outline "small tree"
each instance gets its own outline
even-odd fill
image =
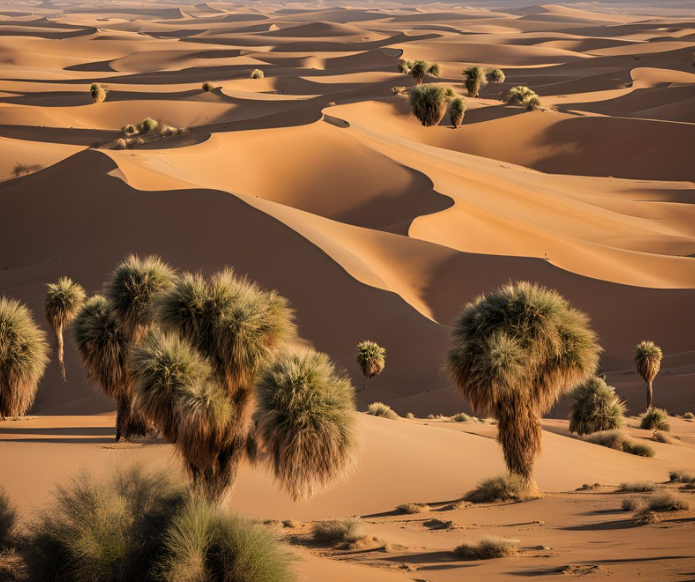
[[[34,401],[39,382],[43,376],[48,362],[49,348],[46,339],[46,335],[39,327],[35,321],[30,310],[21,302],[2,296],[0,300],[0,420],[10,417],[15,417],[26,414]]]
[[[502,83],[505,81],[506,77],[504,73],[501,69],[497,68],[490,68],[485,71],[487,81],[491,83]]]
[[[559,397],[594,374],[601,351],[585,314],[575,309],[556,292],[527,282],[507,285],[494,292],[479,297],[465,307],[455,322],[451,337],[451,347],[447,355],[446,366],[457,387],[480,414],[498,419],[498,441],[502,447],[508,471],[522,479],[527,493],[534,492],[533,465],[540,451],[542,434],[539,416],[553,405]]]
[[[478,97],[482,86],[486,83],[484,70],[478,66],[473,66],[463,70],[464,81],[466,89],[471,97]]]
[[[424,77],[428,74],[433,77],[439,77],[440,71],[440,66],[436,63],[430,63],[424,60],[415,60],[409,67],[408,71],[415,80],[417,85],[421,85],[423,83]]]
[[[461,126],[464,117],[466,108],[465,101],[461,98],[454,98],[449,107],[449,112],[451,123],[455,129]]]
[[[591,434],[597,432],[619,429],[624,426],[625,403],[617,396],[613,387],[607,385],[605,381],[598,377],[592,377],[583,384],[577,387],[571,394],[573,401],[569,430],[580,435]]]
[[[385,367],[385,356],[386,350],[373,341],[366,340],[356,344],[357,354],[356,360],[365,378],[364,384],[360,391],[367,389],[367,382],[371,379],[381,374]]]
[[[445,88],[435,84],[428,84],[415,87],[410,92],[410,103],[412,107],[414,116],[421,122],[423,126],[435,126],[439,124],[446,113],[448,105],[454,97],[453,91],[449,88]]]
[[[105,101],[107,93],[98,83],[93,83],[90,88],[90,93],[94,104]]]
[[[45,312],[46,318],[55,336],[60,372],[64,383],[66,379],[66,373],[64,361],[64,344],[63,331],[71,323],[75,316],[82,307],[86,298],[86,294],[82,286],[66,277],[62,277],[55,283],[48,284],[45,301]]]
[[[643,341],[636,345],[634,359],[636,371],[643,379],[647,385],[646,400],[646,410],[650,409],[653,404],[653,382],[660,370],[663,354],[661,348],[651,341]]]

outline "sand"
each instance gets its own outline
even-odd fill
[[[644,410],[644,384],[631,367],[635,343],[651,338],[664,348],[665,358],[655,385],[655,403],[678,415],[695,409],[695,232],[693,144],[695,140],[695,5],[685,0],[650,5],[636,2],[528,6],[528,2],[469,2],[470,6],[373,3],[352,6],[289,4],[141,4],[91,1],[0,5],[0,292],[24,300],[41,317],[45,283],[66,274],[96,293],[115,263],[131,252],[159,254],[178,269],[211,272],[227,265],[288,297],[296,311],[304,342],[330,354],[359,383],[353,346],[367,338],[388,348],[387,370],[359,395],[358,408],[380,399],[402,414],[451,414],[470,409],[440,370],[452,320],[467,301],[510,280],[531,280],[557,289],[589,314],[605,351],[600,366],[634,415]],[[666,480],[669,468],[695,467],[695,424],[674,419],[674,444],[653,443],[657,458],[643,459],[580,442],[567,433],[568,402],[563,398],[547,417],[538,480],[547,497],[534,503],[436,512],[430,517],[455,521],[456,529],[431,532],[420,517],[389,515],[400,502],[456,500],[479,480],[504,470],[492,425],[458,425],[437,420],[389,421],[359,415],[365,448],[357,476],[304,506],[282,498],[264,472],[245,468],[230,507],[263,519],[320,519],[362,514],[370,532],[394,545],[391,552],[342,552],[305,543],[307,528],[278,534],[295,538],[302,581],[349,580],[514,580],[521,576],[553,580],[583,574],[618,580],[652,579],[685,580],[694,570],[692,516],[637,528],[620,512],[615,487],[623,480]],[[65,351],[69,382],[62,384],[55,361],[49,367],[29,419],[0,425],[2,458],[15,469],[0,478],[25,515],[49,502],[52,484],[86,468],[99,473],[114,464],[142,460],[179,472],[175,453],[163,441],[113,445],[113,403],[89,388],[69,340]],[[395,67],[399,58],[439,61],[442,83],[467,99],[464,126],[423,128],[411,114],[406,96],[392,94],[391,88],[415,83]],[[452,548],[485,532],[522,539],[522,557],[485,563],[454,560]],[[108,148],[123,126],[149,116],[187,132],[120,152]],[[460,70],[472,64],[503,67],[507,81],[486,86],[477,100],[466,96]],[[520,83],[538,92],[545,109],[533,112],[503,105],[502,94]],[[90,83],[99,82],[108,92],[105,103],[91,104]],[[32,175],[13,178],[16,163],[36,166]],[[597,491],[573,492],[587,481],[605,486]],[[633,437],[648,439],[631,419]],[[264,70],[264,79],[248,78],[255,67]],[[205,80],[216,85],[209,93],[200,88]]]

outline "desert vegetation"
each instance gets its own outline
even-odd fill
[[[435,84],[419,85],[410,91],[410,102],[414,116],[421,122],[423,126],[435,126],[440,123],[446,113],[449,104],[455,97],[453,90]]]
[[[92,100],[94,104],[98,103],[102,103],[106,98],[107,94],[106,90],[101,87],[99,83],[92,83],[90,89],[90,93]]]
[[[556,292],[530,283],[524,282],[505,286],[466,305],[454,324],[445,366],[455,383],[476,412],[494,417],[498,422],[498,441],[502,447],[508,471],[520,478],[528,494],[534,492],[533,465],[540,451],[541,437],[540,415],[549,409],[558,398],[594,374],[601,350],[586,315],[575,309]]]
[[[520,540],[500,537],[496,536],[486,536],[474,543],[464,543],[458,546],[454,551],[457,556],[468,559],[479,560],[485,560],[506,557],[516,555],[518,552]]]
[[[251,79],[263,79],[264,77],[264,72],[261,70],[256,68],[251,71],[250,76]]]
[[[654,482],[648,481],[639,481],[635,482],[625,482],[620,484],[617,491],[626,492],[651,492],[656,490],[657,486]]]
[[[611,430],[594,433],[584,438],[587,442],[638,456],[649,457],[655,457],[655,450],[647,444],[636,442],[630,439],[621,430]]]
[[[526,107],[527,110],[532,110],[539,109],[542,105],[539,97],[534,91],[524,86],[517,86],[512,88],[507,92],[506,101],[508,105]]]
[[[585,435],[603,431],[618,429],[624,427],[624,415],[626,407],[623,401],[617,396],[613,387],[607,385],[605,381],[598,377],[593,377],[573,390],[570,395],[573,401],[569,427],[570,431],[581,435]]]
[[[449,114],[451,123],[454,128],[457,128],[461,126],[465,114],[466,106],[464,100],[459,97],[452,100],[449,106]]]
[[[356,361],[365,379],[364,385],[360,390],[366,390],[369,380],[380,375],[385,368],[385,358],[386,350],[374,341],[366,340],[357,344],[356,348],[357,352]]]
[[[396,412],[392,410],[390,406],[381,402],[374,402],[369,404],[367,413],[370,415],[394,420],[399,418],[399,416]]]
[[[640,423],[640,428],[656,432],[659,431],[669,432],[671,429],[668,419],[668,413],[666,410],[658,408],[648,408],[646,412],[642,415]]]
[[[418,503],[406,503],[400,505],[396,507],[396,512],[400,514],[407,515],[411,515],[415,514],[426,513],[430,511],[430,507],[428,504]]]
[[[39,164],[29,164],[17,162],[13,168],[12,173],[12,178],[17,178],[29,175],[39,171],[44,167]]]
[[[39,327],[28,307],[19,301],[4,296],[0,298],[0,420],[10,417],[16,417],[26,414],[34,401],[39,383],[45,371],[49,358],[49,350],[46,335]]]
[[[491,83],[503,83],[506,79],[505,73],[501,69],[497,68],[488,68],[485,72],[486,80]]]
[[[362,523],[359,517],[348,517],[350,518],[335,519],[317,522],[312,526],[312,535],[315,540],[323,542],[336,543],[354,543],[360,540],[364,536],[362,528]]]
[[[66,373],[64,361],[64,341],[63,332],[70,324],[85,302],[86,292],[82,286],[66,277],[61,277],[57,282],[48,284],[45,299],[45,316],[54,333],[60,373],[64,383],[66,379]]]
[[[390,89],[394,95],[399,95],[403,94],[407,92],[407,88],[404,86],[394,86]]]
[[[695,483],[695,473],[691,473],[687,471],[678,469],[680,470],[671,470],[669,473],[669,478],[670,482],[675,483]]]
[[[525,479],[519,475],[514,473],[508,473],[504,475],[485,479],[478,484],[474,489],[466,493],[463,500],[473,503],[491,503],[503,501],[517,500],[521,500],[528,494],[528,485]]]
[[[212,82],[206,81],[204,82],[203,82],[201,87],[204,92],[210,92],[217,87]]]
[[[651,341],[642,341],[636,346],[634,355],[635,369],[645,382],[647,386],[646,395],[646,409],[648,410],[652,407],[653,401],[653,382],[660,370],[663,357],[663,353],[660,347]]]
[[[440,66],[436,63],[430,63],[425,60],[406,61],[400,58],[398,65],[398,70],[402,73],[411,75],[415,81],[417,85],[422,85],[425,77],[428,75],[432,77],[439,77],[440,73]]]
[[[486,78],[484,70],[478,66],[472,66],[463,70],[464,82],[466,89],[471,97],[475,98],[479,96],[480,91],[486,82]]]

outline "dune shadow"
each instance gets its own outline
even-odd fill
[[[607,531],[614,530],[629,529],[643,526],[643,524],[636,522],[632,517],[627,519],[617,520],[596,523],[571,526],[560,528],[565,531]]]
[[[0,441],[4,435],[21,435],[21,438],[11,438],[6,441],[11,442],[49,443],[68,444],[98,444],[115,443],[115,427],[66,427],[44,428],[19,428],[11,427],[7,428],[0,425]]]

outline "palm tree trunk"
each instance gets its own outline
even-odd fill
[[[213,464],[202,469],[189,465],[193,481],[193,489],[195,493],[211,504],[219,504],[233,492],[237,478],[239,465],[247,450],[247,440],[237,436],[220,453]]]
[[[127,441],[127,427],[129,422],[132,409],[127,398],[118,398],[117,405],[116,428],[116,442],[123,442]]]
[[[64,361],[64,348],[63,329],[60,325],[55,331],[56,342],[57,346],[58,358],[60,372],[62,380],[65,384],[66,381],[66,373]]]
[[[498,441],[502,447],[507,468],[509,472],[520,476],[525,483],[527,492],[531,495],[536,487],[533,478],[533,471],[535,460],[541,449],[541,441],[542,435],[540,421],[536,412],[519,398],[510,398],[507,402],[501,403],[498,408]]]
[[[653,401],[653,381],[648,381],[647,384],[646,401],[647,399],[647,409],[648,411],[651,407],[652,409]]]

